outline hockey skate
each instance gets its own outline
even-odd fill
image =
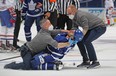
[[[9,52],[17,52],[17,50],[13,45],[8,42],[10,41],[7,41],[6,43],[7,49],[8,47]]]
[[[62,62],[60,61],[55,61],[56,66],[56,70],[61,70],[64,66]]]
[[[5,44],[1,44],[0,49],[0,53],[6,53],[7,51],[8,50],[9,50],[6,46]]]

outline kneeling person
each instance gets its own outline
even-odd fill
[[[43,51],[44,49],[45,51],[45,48],[49,45],[55,48],[62,48],[67,46],[70,44],[67,42],[63,43],[59,43],[55,40],[54,40],[52,36],[56,36],[58,33],[65,32],[69,32],[66,30],[53,30],[53,26],[52,25],[48,19],[44,19],[40,22],[41,26],[41,29],[35,37],[29,42],[28,42],[21,46],[20,50],[22,59],[23,59],[23,65],[24,69],[28,70],[32,69],[31,64],[31,60],[33,57],[35,55]],[[15,67],[18,67],[18,65],[15,66],[15,64],[11,65],[9,65],[11,64],[7,65],[3,68],[7,68],[18,69]],[[20,66],[19,69],[21,68],[22,69]]]

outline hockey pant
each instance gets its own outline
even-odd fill
[[[0,14],[1,25],[0,28],[0,41],[4,43],[5,44],[6,44],[6,40],[10,42],[11,45],[13,42],[13,36],[14,38],[13,33],[14,29],[13,25],[10,21],[12,17],[11,16],[9,11],[7,10],[5,11],[1,11]]]
[[[48,50],[47,54],[46,52],[44,52],[40,53],[34,56],[31,62],[33,69],[38,70],[57,70],[57,62],[59,62],[63,63],[59,60],[62,59],[64,56],[65,55],[73,48],[71,47],[66,47],[59,49],[54,49],[56,48],[49,46],[51,47],[49,47],[45,50]]]
[[[56,66],[55,61],[59,61],[55,59],[54,59],[52,55],[47,53],[42,53],[35,55],[32,60],[31,63],[34,70],[55,70],[56,68]]]
[[[35,17],[26,16],[25,23],[24,22],[25,27],[24,25],[25,36],[27,41],[31,41],[31,28],[35,20],[36,23],[37,31],[38,33],[40,29],[40,24],[39,23],[42,18],[41,16]]]

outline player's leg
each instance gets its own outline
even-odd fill
[[[0,26],[0,48],[3,49],[3,44],[5,47],[6,41],[5,36],[6,32],[5,29],[6,31],[6,26]],[[1,19],[1,25],[3,25],[3,21]]]
[[[2,47],[4,50],[7,50],[6,43],[6,21],[8,13],[7,9],[6,11],[4,11],[0,12],[1,23],[0,34]]]
[[[10,50],[13,49],[13,39],[14,35],[13,34],[14,28],[13,23],[10,22],[11,18],[11,17],[10,13],[7,9],[6,14],[5,16],[8,18],[5,19],[6,29],[6,36],[7,40],[6,45]]]
[[[56,69],[57,70],[62,69],[63,66],[63,63],[59,62],[55,59],[54,60],[53,56],[50,55],[52,54],[42,53],[40,54],[38,54],[34,56],[32,61],[31,61],[33,69],[38,70],[55,70]],[[60,66],[61,64],[62,66],[62,67]],[[57,61],[57,62],[56,63],[56,61]]]
[[[6,43],[6,26],[1,26],[0,29],[1,27],[0,32],[0,46],[1,50],[7,50]]]
[[[31,28],[34,22],[35,18],[28,16],[26,16],[25,23],[24,22],[25,27],[24,25],[25,36],[27,41],[31,41],[31,37],[32,39],[31,34]]]
[[[36,16],[36,25],[37,31],[38,33],[41,28],[40,25],[40,20],[42,20],[42,16],[38,16],[37,18]]]
[[[43,53],[40,53],[34,56],[31,62],[32,64],[33,69],[37,69],[35,70],[39,69],[38,65],[39,66],[42,64],[53,61],[55,60],[48,54],[46,53],[41,52]]]
[[[60,61],[54,61],[56,62],[52,62],[41,64],[39,65],[39,69],[42,70],[61,70],[63,67],[63,63]]]
[[[6,44],[10,51],[11,49],[11,51],[15,50],[15,47],[13,46],[13,42],[14,34],[13,36],[14,28],[15,27],[13,27],[8,28],[7,26],[7,40]]]

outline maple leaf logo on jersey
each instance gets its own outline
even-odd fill
[[[37,4],[32,1],[34,0],[31,0],[29,4],[28,2],[29,8],[29,10],[35,10],[36,5]]]

